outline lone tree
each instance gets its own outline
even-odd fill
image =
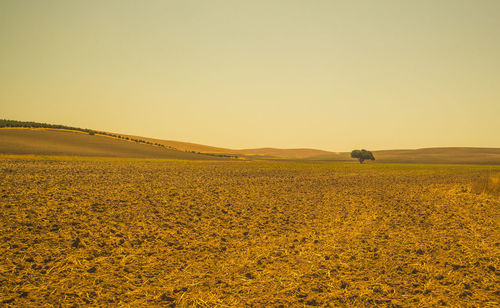
[[[372,152],[371,152],[364,149],[360,150],[354,150],[351,152],[351,156],[352,158],[356,158],[358,159],[360,163],[362,163],[366,160],[375,160],[374,156],[373,156]]]

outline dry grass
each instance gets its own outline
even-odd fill
[[[2,159],[0,166],[0,302],[5,306],[129,305],[134,306],[275,306],[498,306],[500,302],[499,283],[499,198],[471,193],[468,188],[470,182],[489,173],[498,167],[375,165],[278,162],[81,161]]]
[[[472,183],[471,188],[472,186],[472,191],[479,194],[488,194],[496,196],[500,196],[500,175],[487,175],[479,178],[479,179]]]

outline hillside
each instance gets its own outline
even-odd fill
[[[0,154],[24,154],[47,155],[86,156],[118,157],[127,158],[154,158],[175,159],[198,160],[207,160],[222,159],[219,157],[192,153],[156,146],[104,136],[74,131],[50,129],[43,129],[39,128],[35,129],[2,128],[0,131]]]
[[[336,155],[335,153],[321,150],[311,149],[306,148],[294,149],[288,149],[266,148],[261,148],[257,149],[250,149],[238,150],[239,153],[249,155],[257,155],[269,157],[286,158],[303,159],[323,155]]]
[[[9,154],[73,155],[148,158],[207,159],[233,158],[238,157],[261,159],[291,159],[325,161],[353,161],[349,152],[331,152],[322,150],[302,148],[294,149],[261,148],[240,150],[216,147],[186,142],[148,138],[51,124],[5,120],[0,120],[0,153]],[[408,150],[387,150],[373,151],[376,160],[369,163],[421,163],[444,164],[481,164],[500,165],[500,148],[456,147],[440,147]]]
[[[427,148],[408,150],[388,150],[372,151],[376,160],[369,163],[418,163],[425,164],[429,163],[434,164],[479,164],[500,165],[500,148],[455,147],[441,147],[439,148]],[[350,153],[344,152],[339,154],[322,155],[309,158],[312,160],[326,160],[330,161],[341,160],[351,160]]]
[[[135,139],[144,140],[148,142],[160,144],[169,147],[184,151],[191,151],[203,153],[212,153],[225,154],[240,155],[264,157],[279,158],[304,159],[324,155],[336,155],[336,153],[322,150],[304,148],[294,149],[265,148],[249,149],[233,149],[216,147],[186,142],[148,138],[131,135],[121,135],[121,136]]]
[[[39,153],[44,153],[50,149],[49,153],[66,153],[66,149],[73,146],[67,140],[60,143],[60,138],[53,139],[51,134],[40,135],[40,139],[31,147],[27,147],[24,140],[35,133],[19,133],[24,130],[33,131],[40,130],[45,132],[70,130],[75,133],[79,132],[85,135],[92,133],[96,135],[103,135],[109,137],[118,137],[123,140],[132,141],[136,143],[152,145],[160,145],[170,150],[176,150],[182,152],[194,152],[207,154],[228,155],[238,155],[251,156],[259,158],[305,159],[320,156],[330,156],[339,158],[337,153],[313,149],[287,149],[269,148],[247,149],[238,150],[234,149],[216,147],[187,142],[149,138],[139,136],[120,134],[108,132],[103,132],[95,130],[78,128],[61,125],[55,125],[43,123],[14,121],[3,121],[12,126],[3,127],[1,130],[17,128],[18,133],[10,133],[16,135],[20,140],[13,140],[14,135],[9,137],[11,145],[7,146],[6,150],[0,150],[1,152],[10,151],[28,153],[34,152]],[[97,151],[105,156],[112,155],[115,149],[106,150],[104,145]],[[85,153],[93,153],[95,149],[92,148],[96,145],[89,148],[80,149]],[[144,148],[140,147],[141,150],[134,155],[152,155],[156,157],[153,153],[141,154]],[[129,155],[129,150],[117,156]],[[80,137],[74,142],[81,142]],[[166,154],[162,151],[161,156]],[[40,148],[44,142],[43,149]],[[67,154],[70,155],[78,155],[76,154]]]
[[[441,148],[427,148],[412,150],[395,150],[375,151],[374,154],[378,162],[405,163],[413,163],[456,164],[500,164],[500,148],[486,148],[464,147],[445,147]]]
[[[407,150],[385,150],[373,151],[376,160],[369,163],[401,163],[444,164],[483,164],[500,165],[500,148],[458,147],[440,147],[438,148],[406,149]],[[322,150],[305,148],[295,149],[262,148],[254,149],[243,149],[239,150],[208,146],[199,144],[168,140],[155,139],[126,135],[122,136],[158,144],[184,151],[193,151],[203,153],[211,153],[235,155],[242,155],[248,157],[261,158],[298,159],[315,160],[338,161],[354,161],[350,156],[350,152],[331,152]]]
[[[323,155],[334,155],[337,153],[321,150],[304,148],[296,149],[261,148],[255,149],[233,149],[216,147],[186,142],[148,138],[131,135],[119,135],[131,139],[144,140],[148,142],[162,145],[184,151],[191,151],[203,153],[211,153],[235,155],[256,156],[263,158],[280,158],[303,159]]]
[[[120,134],[120,136],[132,139],[142,140],[153,143],[159,144],[182,151],[196,152],[205,153],[230,154],[242,154],[238,152],[240,151],[234,150],[204,145],[193,143],[177,141],[169,140],[165,140],[152,138],[148,138],[137,136]]]

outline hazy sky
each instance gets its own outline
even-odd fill
[[[0,0],[0,118],[45,122],[232,148],[275,147],[310,147],[336,151],[344,151],[362,147],[370,149],[414,148],[436,146],[477,146],[500,147],[500,1],[457,0],[331,1],[254,1],[207,1],[140,1]]]

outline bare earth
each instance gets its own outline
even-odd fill
[[[0,159],[0,303],[5,306],[63,306],[80,305],[103,306],[218,306],[225,307],[262,306],[278,307],[299,306],[351,306],[424,307],[447,306],[497,307],[500,303],[499,215],[500,203],[499,198],[471,193],[471,183],[483,176],[500,171],[499,167],[408,165],[361,165],[353,163],[310,163],[247,161],[205,162],[199,161],[131,162],[122,160],[96,161],[67,161],[55,158],[46,160]]]

